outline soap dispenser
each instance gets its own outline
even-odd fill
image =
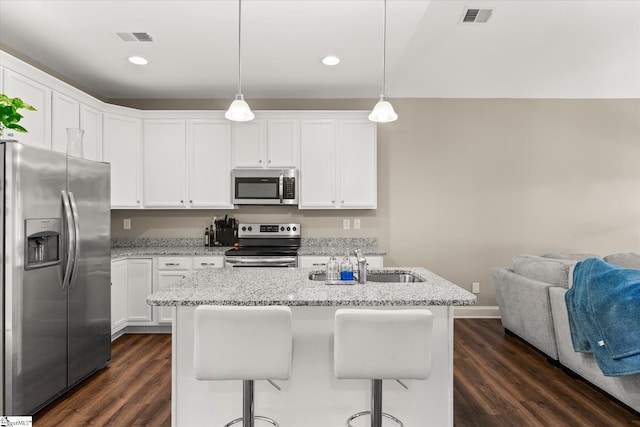
[[[349,257],[348,252],[346,252],[342,262],[340,265],[340,280],[345,281],[350,281],[354,280],[353,267]]]

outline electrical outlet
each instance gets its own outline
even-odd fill
[[[361,220],[359,219],[354,219],[353,222],[353,228],[356,229],[360,229],[361,227]]]
[[[473,282],[472,285],[472,293],[476,294],[480,293],[480,283],[478,282]]]
[[[350,220],[348,219],[343,219],[343,229],[347,230],[350,229]]]
[[[129,219],[124,219],[123,222],[123,229],[127,230],[131,229],[131,220]]]

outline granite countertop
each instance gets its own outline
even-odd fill
[[[148,305],[171,306],[177,305],[190,306],[205,304],[228,305],[273,305],[306,306],[451,306],[472,305],[476,303],[476,296],[441,277],[423,268],[415,267],[394,267],[371,270],[376,271],[394,272],[411,271],[425,280],[424,282],[404,283],[372,283],[349,285],[327,285],[321,281],[313,281],[308,278],[309,274],[318,270],[306,268],[278,268],[208,269],[195,273],[190,277],[181,280],[168,289],[154,293],[147,298]]]
[[[231,249],[230,247],[178,246],[157,246],[153,247],[117,247],[111,249],[111,258],[130,257],[168,256],[223,256],[226,250]]]

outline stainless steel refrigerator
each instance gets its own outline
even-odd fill
[[[2,415],[31,415],[91,374],[107,365],[111,357],[110,326],[110,164],[81,159],[15,142],[1,142],[0,146],[3,166],[0,184],[2,195],[1,253],[2,257],[2,302],[0,306],[3,330],[2,357],[3,374],[2,401]]]

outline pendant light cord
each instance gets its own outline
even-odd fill
[[[242,23],[241,16],[241,10],[242,10],[241,6],[242,0],[238,0],[239,6],[239,10],[238,14],[239,18],[238,33],[238,93],[242,95],[241,82],[241,75],[242,71],[241,62],[241,21]]]
[[[386,16],[387,12],[386,10],[387,6],[387,2],[388,1],[384,0],[383,19],[383,65],[383,72],[382,87],[382,91],[381,96],[386,96],[386,20],[387,22]]]

